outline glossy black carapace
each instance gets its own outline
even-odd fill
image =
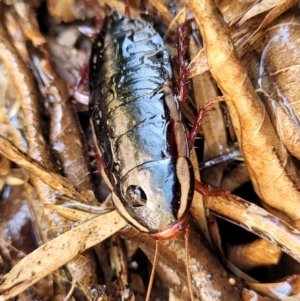
[[[194,181],[193,172],[189,159],[189,152],[185,128],[181,121],[181,115],[178,102],[172,91],[172,72],[168,54],[161,37],[148,23],[133,19],[126,18],[115,13],[106,19],[103,29],[94,42],[90,64],[90,109],[94,128],[102,161],[106,167],[106,173],[113,189],[112,194],[114,204],[122,216],[142,231],[149,232],[158,238],[165,239],[170,238],[170,228],[174,234],[174,227],[180,229],[184,227],[188,211],[190,206],[194,188]]]

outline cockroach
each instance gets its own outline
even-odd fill
[[[121,215],[131,224],[143,232],[147,232],[158,241],[172,238],[183,231],[188,226],[188,213],[192,200],[194,188],[194,175],[192,166],[189,159],[189,146],[185,127],[182,121],[179,103],[173,92],[172,81],[173,76],[168,53],[160,36],[149,24],[134,18],[124,17],[116,13],[105,19],[104,25],[93,45],[90,61],[90,72],[89,76],[90,90],[90,100],[89,107],[99,156],[98,165],[105,182],[111,190],[113,203]],[[189,282],[191,298],[193,299],[193,293]],[[149,288],[146,299],[149,300]]]
[[[181,119],[181,115],[178,102],[172,91],[171,81],[172,77],[172,72],[168,54],[161,38],[148,24],[135,19],[129,19],[116,13],[105,20],[104,27],[94,43],[91,57],[90,70],[90,109],[101,157],[106,166],[106,173],[114,189],[114,193],[120,201],[114,202],[121,215],[143,232],[148,232],[158,239],[170,238],[169,229],[178,224],[182,225],[186,219],[193,194],[194,186],[192,166],[189,160],[189,151],[186,131]]]

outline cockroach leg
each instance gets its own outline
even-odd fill
[[[103,26],[105,16],[101,9],[97,6],[95,0],[80,0],[85,6],[89,6],[93,5],[93,9],[95,10],[95,23],[93,27],[89,26],[79,26],[78,28],[81,33],[89,37],[93,40],[96,38],[99,32]],[[74,86],[74,90],[73,95],[76,101],[85,105],[89,105],[89,91],[82,89],[84,83],[88,80],[89,68],[89,57],[88,57],[82,68]]]
[[[187,88],[186,86],[188,73],[187,72],[185,64],[185,58],[187,46],[186,40],[187,32],[188,32],[187,25],[191,24],[194,20],[193,18],[188,20],[182,24],[178,25],[177,30],[177,70],[178,76],[177,93],[177,97],[180,104],[185,103],[187,98]],[[198,110],[196,118],[189,136],[189,149],[192,149],[200,127],[203,122],[203,119],[208,108],[213,104],[220,101],[224,101],[224,96],[220,97],[217,97],[211,100],[202,108]]]
[[[129,4],[129,0],[125,0],[124,3],[125,1],[125,16],[129,19],[131,19],[130,8]]]
[[[178,71],[177,69],[178,75],[177,96],[180,104],[185,103],[187,96],[187,89],[186,85],[187,79],[187,73],[185,65],[185,57],[187,46],[185,40],[187,33],[186,26],[195,20],[193,19],[189,19],[184,23],[178,26],[177,31],[177,39],[178,55],[177,59]],[[215,98],[211,100],[203,107],[198,110],[196,118],[189,135],[188,142],[188,146],[191,151],[197,136],[199,130],[203,122],[204,117],[210,106],[218,102],[226,100],[224,96],[220,96]],[[195,183],[195,190],[201,194],[205,196],[217,196],[222,195],[227,192],[222,189],[208,187],[196,180]],[[189,282],[189,287],[191,284]],[[191,294],[191,288],[190,291]]]
[[[103,179],[105,183],[112,192],[113,190],[113,188],[111,184],[110,185],[110,181],[107,176],[106,170],[106,166],[105,166],[103,161],[97,149],[97,146],[95,146],[95,153],[96,165],[97,163],[98,170]]]
[[[195,181],[195,190],[199,193],[204,196],[220,196],[225,194],[229,192],[225,190],[220,188],[213,187],[206,185],[205,185],[200,182],[196,180]]]
[[[81,69],[79,77],[78,77],[74,86],[74,90],[73,95],[76,101],[83,104],[88,105],[89,103],[89,92],[87,91],[81,90],[81,88],[84,84],[88,77],[89,67],[89,61],[86,61],[82,69]]]
[[[192,23],[195,19],[190,19],[185,22],[179,25],[178,24],[177,31],[177,69],[178,76],[177,91],[177,95],[179,103],[185,103],[187,98],[187,86],[186,88],[187,76],[188,74],[186,69],[185,62],[186,49],[187,49],[186,37],[188,32],[188,30],[187,26]]]
[[[79,27],[80,32],[81,32],[87,36],[93,38],[93,39],[96,38],[96,37],[103,26],[105,15],[104,11],[97,5],[97,1],[93,0],[81,0],[81,3],[86,7],[92,7],[95,13],[95,21],[93,26],[81,26]]]
[[[214,98],[205,104],[204,107],[203,107],[198,110],[196,118],[192,128],[190,132],[189,139],[189,149],[192,149],[193,146],[197,136],[199,130],[203,122],[204,117],[210,106],[218,102],[226,100],[224,96],[221,96],[219,97]]]

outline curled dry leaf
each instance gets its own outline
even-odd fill
[[[276,300],[297,300],[298,297],[299,299],[300,293],[299,289],[300,287],[300,280],[299,275],[295,275],[291,276],[286,278],[286,279],[279,282],[271,283],[266,283],[262,284],[258,283],[249,283],[249,286],[256,291],[261,294],[269,297]]]
[[[70,261],[80,253],[105,239],[121,229],[127,224],[115,210],[113,212],[100,216],[77,227],[61,235],[40,247],[25,257],[7,274],[2,277],[0,287],[0,300],[6,300],[15,296],[30,286],[37,281]]]
[[[295,179],[296,171],[295,167],[291,161],[290,156],[280,142],[273,127],[262,101],[258,97],[241,63],[231,40],[225,23],[218,13],[213,1],[209,0],[188,0],[187,2],[194,14],[203,38],[209,66],[213,76],[224,95],[239,143],[241,151],[244,156],[255,191],[265,203],[274,208],[283,212],[292,220],[296,220],[300,218],[300,213],[298,209],[300,204],[300,193],[299,185]]]
[[[48,151],[45,147],[45,141],[37,131],[41,126],[38,114],[39,110],[38,97],[36,91],[36,87],[32,75],[14,47],[6,30],[4,22],[4,10],[3,3],[1,3],[0,12],[1,12],[0,35],[0,44],[1,50],[0,58],[3,62],[9,75],[15,84],[21,99],[23,112],[26,118],[24,118],[26,130],[30,156],[50,167],[52,164]],[[22,73],[22,77],[18,76]]]
[[[225,19],[230,27],[230,32],[238,53],[242,54],[250,48],[245,45],[252,37],[267,26],[278,17],[298,2],[295,0],[277,0],[275,1],[249,1],[245,2],[243,1],[239,2],[231,1],[222,1],[219,8],[223,14]]]
[[[240,268],[247,269],[257,267],[263,265],[273,265],[278,264],[282,253],[282,250],[269,242],[263,239],[259,239],[255,241],[244,245],[230,246],[227,247],[228,259],[234,264]]]
[[[244,301],[250,301],[254,300],[259,301],[273,301],[270,298],[266,297],[264,297],[251,290],[245,289],[243,289],[242,296]]]
[[[255,51],[248,55],[247,62],[250,55],[254,56],[254,60],[257,56],[261,57],[260,61],[255,64],[248,64],[251,68],[250,73],[254,75],[252,80],[256,85],[266,106],[274,127],[278,135],[286,147],[296,158],[300,159],[300,107],[298,99],[299,91],[299,79],[300,69],[299,65],[300,57],[299,59],[300,44],[298,39],[299,33],[299,9],[294,9],[286,13],[266,29],[258,34],[254,37],[251,45]]]

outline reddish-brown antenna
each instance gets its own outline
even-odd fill
[[[157,266],[158,257],[159,247],[159,240],[156,240],[156,245],[155,252],[151,274],[148,286],[147,293],[145,301],[149,301],[150,300],[150,296],[152,288],[154,278],[156,266]]]
[[[186,254],[185,255],[185,260],[187,279],[189,292],[191,301],[194,301],[194,294],[192,285],[192,281],[191,274],[189,266],[189,225],[186,225],[185,232],[185,250]],[[159,241],[160,240],[156,239],[156,245],[154,259],[149,282],[145,301],[149,301],[150,300],[150,296],[153,284],[154,277],[157,264],[158,260],[159,246]]]

